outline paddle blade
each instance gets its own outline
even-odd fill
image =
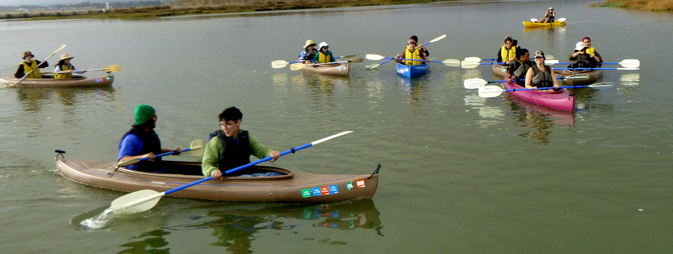
[[[536,22],[539,20],[535,18],[531,18],[530,21],[532,22]]]
[[[291,64],[290,67],[291,70],[294,71],[300,70],[306,67],[306,64],[298,63],[294,63],[296,64]]]
[[[271,63],[272,68],[278,69],[279,68],[283,68],[288,65],[289,62],[282,60],[276,60]]]
[[[123,196],[116,199],[112,202],[110,207],[113,213],[118,214],[133,214],[143,212],[153,208],[164,194],[163,193],[159,193],[153,190],[140,190]]]
[[[357,63],[362,62],[365,60],[362,58],[352,58],[354,59],[349,59],[348,62],[359,62]]]
[[[385,59],[385,57],[381,55],[375,54],[366,54],[366,59],[371,60],[380,60]]]
[[[373,69],[377,68],[380,64],[373,64],[365,66],[365,69]]]
[[[460,67],[461,63],[461,61],[457,59],[447,59],[441,62],[450,67]]]
[[[102,69],[104,71],[109,72],[116,73],[121,71],[121,66],[119,65],[112,65]]]
[[[316,145],[323,142],[327,141],[331,139],[337,138],[337,137],[352,133],[354,131],[345,131],[340,133],[339,133],[322,139],[311,142],[312,145]]]
[[[566,20],[566,18],[564,17],[557,20],[561,22],[567,21]]]
[[[468,79],[464,81],[464,87],[467,89],[477,89],[487,84],[488,83],[486,80],[478,78],[471,78],[473,79]]]
[[[640,66],[640,61],[637,59],[624,59],[623,61],[619,62],[620,65],[624,67],[631,68],[639,68]]]
[[[468,69],[475,68],[481,64],[477,62],[469,62],[463,61],[460,66],[465,69]]]
[[[444,34],[428,42],[431,43],[432,43],[440,40],[445,38],[445,37],[448,35]]]
[[[193,156],[202,156],[203,152],[203,144],[202,140],[198,139],[195,140],[194,139],[190,145],[190,155]]]
[[[545,65],[552,65],[557,64],[561,61],[553,59],[552,59],[548,60],[546,60],[544,61]]]
[[[482,61],[482,59],[478,57],[467,57],[462,61],[465,62],[474,62],[478,63]]]
[[[354,54],[350,54],[352,55],[347,55],[336,57],[337,58],[353,58],[357,56]]]
[[[497,86],[481,86],[483,87],[479,87],[478,94],[480,97],[489,98],[496,97],[500,95],[504,91],[501,87]]]
[[[569,80],[585,80],[589,78],[589,75],[587,74],[573,74],[573,75],[565,77],[564,79]]]

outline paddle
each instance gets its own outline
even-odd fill
[[[505,63],[499,62],[483,63],[468,61],[469,62],[463,61],[460,66],[465,69],[468,69],[475,68],[480,65],[502,65]],[[551,59],[547,60],[545,60],[545,64],[547,65],[551,65],[556,64],[560,61],[557,60]]]
[[[621,65],[622,67],[631,68],[639,68],[640,66],[640,61],[637,59],[625,59],[619,62],[605,62],[599,63],[604,65],[608,64],[612,64]],[[556,62],[558,63],[553,63],[559,65],[563,64],[564,65],[568,65],[572,63],[568,62],[564,63]]]
[[[536,22],[539,20],[535,18],[531,18],[530,21],[532,22]],[[558,21],[562,22],[567,20],[565,19],[567,18],[561,18],[556,21]]]
[[[416,49],[420,48],[421,46],[425,46],[430,44],[431,43],[441,40],[446,37],[446,34],[444,34],[440,36],[429,41],[425,43],[420,46],[417,46]],[[365,68],[368,69],[372,69],[377,68],[377,67],[393,60],[392,58],[377,64],[374,64],[366,66]]]
[[[525,91],[528,90],[539,90],[534,88],[509,89],[504,89],[499,86],[484,86],[479,88],[478,93],[480,97],[489,98],[496,97],[505,92]],[[558,88],[560,89],[586,88],[608,87],[612,85],[606,84],[600,84],[595,84],[589,85],[567,86],[562,86]],[[544,90],[553,89],[553,87],[548,88],[538,88],[540,90]]]
[[[141,190],[123,196],[114,200],[111,204],[110,208],[114,214],[133,214],[149,210],[156,205],[161,197],[213,179],[212,176],[194,182],[169,190],[159,193],[153,190]],[[353,131],[346,131],[318,140],[314,141],[305,145],[282,152],[280,155],[281,156],[298,151],[337,137],[351,133]],[[223,172],[223,175],[227,175],[242,169],[250,167],[257,164],[271,160],[271,156]]]
[[[116,73],[121,71],[121,66],[119,65],[112,65],[107,67],[99,69],[88,69],[84,71],[102,71]],[[74,70],[71,70],[67,71],[60,71],[55,73],[59,73],[58,74],[64,73],[75,72]]]
[[[355,59],[350,59],[346,61],[340,61],[324,63],[309,64],[297,63],[292,64],[290,67],[291,70],[295,71],[303,69],[307,66],[320,65],[325,65],[342,64],[354,62],[363,62],[363,58],[353,58]]]
[[[447,59],[443,61],[423,60],[399,58],[399,60],[405,60],[420,61],[425,62],[442,63],[448,66],[455,67],[461,66],[460,65],[460,60],[456,59]],[[391,57],[386,57],[376,54],[367,54],[366,57],[369,60],[374,60],[391,59],[395,59]]]
[[[283,68],[289,64],[300,63],[302,62],[300,61],[296,61],[288,62],[284,60],[274,60],[276,61],[272,61],[271,66],[272,64],[272,68],[278,69],[279,68]],[[352,58],[356,56],[355,54],[351,54],[353,55],[349,55],[339,56],[335,57],[335,59],[344,58]]]
[[[594,68],[553,68],[556,70],[638,70],[641,68],[603,68],[598,67]]]
[[[27,73],[23,74],[25,75],[15,83],[9,84],[8,87],[13,87],[15,86],[22,81],[30,74],[34,71],[34,70],[39,68],[39,64],[38,66]],[[46,58],[40,63],[42,64],[58,52],[65,48],[67,44],[63,44],[61,47],[52,53]]]
[[[477,89],[490,83],[503,83],[507,82],[505,80],[493,81],[487,81],[483,79],[479,78],[471,78],[473,79],[468,79],[464,81],[464,88],[469,89]],[[577,75],[573,75],[566,77],[557,77],[558,80],[585,80],[589,78],[589,74],[575,74]],[[526,79],[521,79],[519,80],[523,81]]]
[[[203,143],[201,140],[197,139],[192,141],[189,148],[182,150],[182,152],[186,152],[191,150],[194,156],[200,156],[202,153],[202,149]],[[116,166],[121,167],[135,164],[139,162],[146,161],[150,159],[149,157],[142,157],[142,158],[124,161],[121,161],[116,164]],[[162,157],[168,155],[172,155],[177,154],[177,151],[170,151],[172,152],[168,152],[160,154],[155,155],[155,158]],[[199,151],[201,153],[195,153],[195,151]]]

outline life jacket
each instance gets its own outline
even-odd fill
[[[594,58],[589,54],[585,52],[584,54],[580,54],[576,56],[572,62],[571,67],[574,68],[592,68],[597,67],[597,64]]]
[[[530,68],[534,66],[534,64],[530,61],[526,62],[522,62],[518,60],[515,62],[519,65],[518,66],[517,68],[513,70],[511,74],[513,75],[516,82],[514,82],[520,85],[524,83],[524,81],[519,80],[526,77],[527,72]]]
[[[331,62],[331,54],[326,54],[320,51],[318,51],[318,63],[327,63]],[[327,52],[330,53],[330,51]]]
[[[68,79],[72,78],[72,73],[70,72],[68,73],[55,73],[54,78],[57,79]],[[60,70],[62,71],[73,70],[74,68],[72,64],[59,64]]]
[[[515,57],[516,57],[516,54],[517,46],[512,46],[509,50],[507,49],[506,48],[504,44],[501,48],[500,52],[500,56],[503,62]]]
[[[161,153],[161,143],[157,134],[153,129],[149,132],[135,128],[131,128],[122,138],[122,139],[128,135],[133,134],[140,138],[142,142],[142,147],[141,152],[137,155],[146,154],[151,152],[156,155]],[[135,164],[136,168],[135,170],[147,172],[160,172],[164,169],[161,157],[155,157],[154,161],[142,161]]]
[[[308,48],[304,50],[304,58],[300,60],[306,60],[310,61],[313,60],[318,52],[319,51],[314,48],[312,49],[308,49]]]
[[[408,45],[407,48],[405,51],[405,59],[411,59],[422,60],[422,59],[420,55],[421,54],[420,49],[416,49],[412,52],[410,52],[409,47]],[[419,65],[424,63],[421,61],[405,60],[404,63],[406,65]]]
[[[545,70],[544,72],[540,70],[537,66],[533,66],[533,69],[534,73],[531,82],[532,85],[538,87],[552,87],[553,85],[553,79],[556,77],[551,73],[551,69],[549,66],[545,65]]]
[[[210,134],[211,137],[217,137],[223,147],[223,151],[218,160],[218,167],[223,173],[227,170],[231,169],[250,163],[250,156],[252,153],[252,149],[251,149],[248,131],[242,130],[236,138],[226,136],[223,130],[219,130]]]
[[[31,72],[28,76],[24,77],[27,78],[42,78],[39,68],[37,68],[38,65],[36,60],[32,59],[30,64],[29,64],[24,61],[19,64],[22,65],[23,65],[24,73],[24,75],[30,72]],[[34,69],[36,69],[34,71],[30,71]]]

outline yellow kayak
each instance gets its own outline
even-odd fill
[[[523,21],[523,23],[524,27],[528,28],[547,27],[551,27],[564,26],[567,24],[566,23],[565,19],[564,19],[555,20],[555,21],[551,23],[540,23],[528,21]]]

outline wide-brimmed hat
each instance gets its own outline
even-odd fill
[[[578,42],[576,45],[575,51],[576,50],[578,51],[581,50],[586,47],[586,44],[583,42]]]
[[[75,57],[68,55],[70,54],[65,53],[67,54],[62,54],[60,60],[62,60],[71,59]]]
[[[543,51],[539,51],[539,50],[535,52],[535,58],[544,58],[546,59],[545,55]]]
[[[34,57],[34,55],[30,52],[32,51],[25,51],[23,54],[23,59],[24,59],[28,56]]]
[[[310,45],[316,46],[316,42],[315,44],[312,40],[308,39],[310,40],[307,40],[304,47],[303,47],[304,49],[308,47]]]

